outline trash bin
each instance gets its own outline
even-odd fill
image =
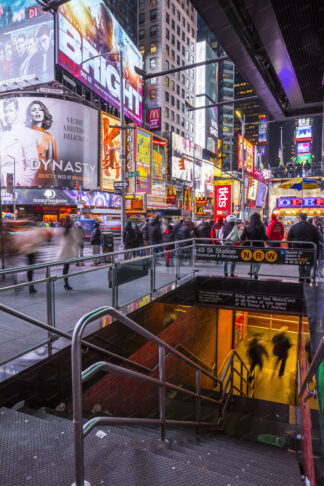
[[[109,232],[103,232],[102,235],[102,249],[103,253],[113,253],[114,251],[114,244],[113,233]],[[108,263],[112,263],[112,258],[107,255],[104,259],[104,262]]]

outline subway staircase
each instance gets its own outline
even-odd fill
[[[303,484],[295,454],[282,447],[241,439],[214,431],[202,431],[199,436],[193,429],[168,426],[166,430],[167,441],[161,441],[158,427],[116,425],[100,427],[94,430],[85,438],[85,476],[92,486],[106,485],[113,486],[165,486],[169,485],[244,486],[294,486]],[[34,410],[23,407],[19,410],[0,408],[1,445],[0,466],[0,486],[70,486],[73,482],[73,427],[69,412],[61,413],[51,409]]]

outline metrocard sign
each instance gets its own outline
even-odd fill
[[[324,208],[324,197],[307,197],[303,198],[289,197],[278,197],[277,200],[277,208],[281,209],[288,208]]]

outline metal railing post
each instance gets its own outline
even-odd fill
[[[201,411],[201,400],[200,396],[201,388],[201,371],[200,369],[196,369],[196,392],[198,396],[196,399],[196,412],[197,430],[198,435],[200,432]]]
[[[195,275],[196,269],[196,244],[195,239],[193,239],[192,257],[192,261],[193,271],[192,273],[194,278]]]
[[[243,364],[241,360],[240,373],[240,395],[242,398],[243,392]]]
[[[165,415],[166,401],[166,397],[165,376],[165,349],[163,346],[159,346],[159,380],[164,383],[159,388],[159,417],[161,421],[161,428],[160,426],[161,434],[161,440],[165,441]]]
[[[47,278],[46,286],[47,308],[47,324],[52,327],[55,327],[54,302],[54,279],[50,274],[50,267],[46,266],[46,280]],[[49,338],[48,349],[50,355],[52,351],[52,333],[48,331],[48,340]]]
[[[176,266],[176,286],[177,284],[177,283],[180,278],[180,254],[181,250],[178,243],[175,243],[175,248]]]
[[[156,271],[157,257],[155,253],[152,253],[151,258],[150,278],[150,285],[151,301],[153,296],[153,295],[156,290]]]
[[[112,268],[112,307],[117,308],[118,308],[118,291],[117,272],[117,267],[118,263],[115,262]]]

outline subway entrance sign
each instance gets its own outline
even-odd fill
[[[222,261],[227,261],[251,263],[279,264],[292,265],[299,265],[303,264],[310,265],[314,265],[314,251],[310,249],[292,249],[270,248],[242,247],[214,245],[214,246],[201,245],[196,248],[196,256],[199,260]]]

